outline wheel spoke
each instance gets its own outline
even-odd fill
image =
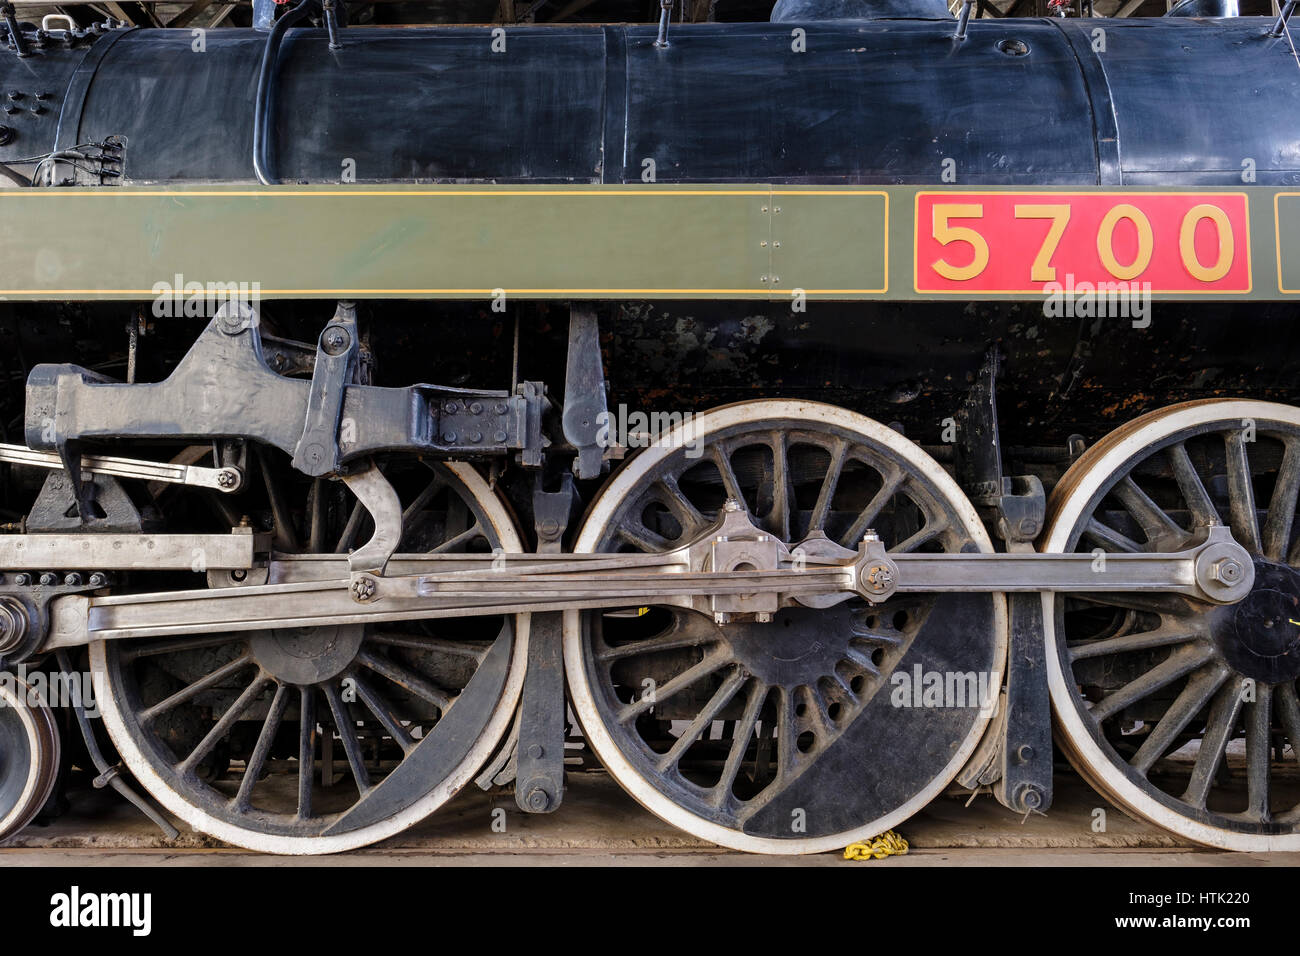
[[[1179,595],[1136,592],[1079,592],[1069,594],[1072,598],[1088,603],[1179,618],[1192,616],[1193,610],[1189,602]]]
[[[1300,494],[1300,440],[1291,439],[1286,442],[1284,454],[1274,486],[1262,534],[1263,555],[1273,561],[1283,562],[1291,538],[1298,498]]]
[[[470,527],[430,550],[429,554],[438,554],[450,552],[463,545],[477,538],[486,538],[477,520]]]
[[[791,516],[788,450],[782,432],[773,432],[770,445],[773,456],[772,495],[772,508],[766,520],[767,528],[781,541],[789,541]]]
[[[308,549],[310,553],[319,554],[323,552],[325,547],[326,517],[326,503],[324,495],[326,483],[323,479],[314,478],[310,494],[310,519]]]
[[[819,530],[824,532],[831,507],[848,454],[849,444],[845,439],[836,439],[830,454],[830,458],[817,499],[809,520],[808,533]]]
[[[1190,535],[1174,522],[1137,484],[1130,474],[1124,478],[1113,490],[1114,496],[1137,522],[1146,538],[1147,550],[1176,550],[1176,543],[1187,539]]]
[[[624,525],[618,529],[618,536],[624,541],[641,551],[649,553],[660,553],[672,549],[672,542],[647,528],[638,522],[635,530]]]
[[[413,518],[426,508],[435,495],[446,485],[445,481],[439,476],[435,474],[429,483],[403,512],[403,526],[408,528]]]
[[[1105,551],[1112,552],[1137,553],[1143,550],[1142,545],[1098,520],[1093,517],[1088,523],[1083,532],[1084,537],[1090,538],[1101,545]]]
[[[718,648],[706,654],[700,661],[655,689],[652,694],[646,694],[634,701],[623,706],[617,717],[618,723],[627,724],[657,704],[666,701],[685,688],[694,684],[705,677],[732,662],[733,658],[728,648]]]
[[[360,796],[364,796],[371,788],[369,775],[365,767],[359,739],[356,730],[355,723],[349,714],[337,687],[330,683],[321,686],[329,705],[335,726],[339,733],[354,781]]]
[[[218,684],[242,670],[253,665],[253,660],[250,654],[245,654],[192,683],[158,703],[140,712],[139,720],[142,725],[148,725],[160,715],[193,698],[204,691]]]
[[[277,688],[253,751],[246,763],[238,791],[233,801],[235,808],[240,811],[245,811],[251,807],[251,794],[262,772],[286,710],[289,698],[289,685],[279,684]]]
[[[1277,686],[1275,696],[1280,721],[1286,737],[1290,743],[1294,760],[1300,763],[1300,702],[1297,698],[1296,686],[1292,683],[1285,683]]]
[[[883,483],[866,507],[862,510],[844,535],[840,537],[839,542],[842,547],[856,548],[866,530],[873,527],[880,515],[898,491],[907,476],[899,469],[883,476]]]
[[[1103,698],[1092,709],[1091,713],[1094,719],[1100,722],[1164,687],[1210,660],[1216,654],[1213,647],[1201,645],[1178,649],[1164,661],[1142,675]]]
[[[909,553],[940,536],[948,527],[947,523],[936,519],[929,521],[919,530],[897,545],[888,549],[889,553],[897,554],[902,553]]]
[[[200,762],[208,756],[220,740],[227,736],[236,722],[255,702],[270,679],[259,671],[258,675],[248,686],[209,731],[195,749],[177,767],[178,772],[184,776],[194,771]]]
[[[1237,542],[1253,554],[1262,552],[1248,452],[1242,431],[1238,429],[1228,434],[1225,442],[1227,463],[1229,498],[1229,514],[1231,529]]]
[[[413,650],[434,652],[470,659],[480,663],[490,649],[480,644],[415,634],[401,634],[389,632],[380,632],[367,635],[367,640],[373,643]]]
[[[1185,687],[1149,734],[1130,763],[1145,777],[1156,761],[1162,757],[1189,723],[1206,705],[1228,678],[1229,670],[1225,665],[1215,664],[1193,673]]]
[[[374,653],[364,647],[357,653],[357,662],[386,678],[393,683],[435,705],[442,713],[450,707],[452,701],[449,695],[424,677],[391,659]]]
[[[170,638],[124,647],[120,652],[123,662],[131,662],[140,658],[169,653],[199,649],[244,642],[227,634],[225,635],[205,635],[182,638]]]
[[[745,504],[745,499],[738,478],[731,463],[728,449],[721,443],[710,444],[710,454],[722,480],[727,497]]]
[[[351,675],[357,695],[366,708],[377,718],[387,733],[402,749],[404,753],[409,753],[417,744],[378,692],[359,676]]]
[[[1206,808],[1208,796],[1218,768],[1224,757],[1241,709],[1245,678],[1234,678],[1220,691],[1211,707],[1187,788],[1181,799],[1193,806],[1202,809]]]
[[[271,472],[268,452],[258,448],[256,452],[272,513],[274,545],[278,550],[296,554],[302,550],[293,524],[292,514],[286,502],[281,484]]]
[[[806,703],[805,718],[806,725],[812,725],[810,729],[819,741],[828,741],[834,738],[839,732],[826,712],[825,703],[820,693],[816,689],[809,687],[803,688]]]
[[[314,689],[311,685],[300,687],[299,748],[299,755],[297,818],[301,820],[308,818],[312,815],[312,794],[315,758],[316,732],[316,713]]]
[[[695,717],[672,746],[659,760],[658,769],[664,773],[676,765],[683,755],[701,733],[706,733],[719,712],[729,703],[749,677],[743,668],[738,667],[723,681],[701,711]]]
[[[663,631],[644,639],[614,646],[601,643],[595,648],[595,660],[606,662],[684,648],[717,644],[722,638],[715,626],[700,614],[688,611],[674,610],[671,623]]]
[[[777,769],[778,786],[770,788],[771,796],[775,796],[781,785],[792,776],[794,768],[796,740],[796,720],[793,693],[789,688],[781,687],[778,693],[778,711],[776,723]],[[766,791],[764,796],[771,799]]]
[[[750,691],[743,716],[734,728],[732,740],[712,802],[716,806],[720,806],[727,801],[731,794],[750,743],[754,738],[755,727],[763,704],[768,694],[769,686],[754,678],[750,684]]]
[[[362,523],[369,513],[358,498],[354,503],[345,526],[335,547],[334,553],[339,554],[346,553],[352,549],[359,534]]]
[[[1267,822],[1270,817],[1269,785],[1270,777],[1272,710],[1273,689],[1271,685],[1257,683],[1255,689],[1255,700],[1246,704],[1246,741],[1248,804],[1247,815],[1261,822]]]
[[[1194,527],[1203,527],[1223,522],[1192,462],[1184,442],[1180,442],[1168,448],[1171,466],[1175,480],[1192,516]]]
[[[656,489],[660,494],[662,502],[682,528],[683,537],[694,538],[709,522],[681,490],[676,479],[671,476],[666,476],[656,483]]]
[[[1071,661],[1076,661],[1103,656],[1191,642],[1197,640],[1202,636],[1199,631],[1182,626],[1163,624],[1149,631],[1120,635],[1100,640],[1069,645],[1068,649]]]

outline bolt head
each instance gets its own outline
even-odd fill
[[[714,621],[716,625],[724,625],[730,623],[731,617],[730,613],[726,612],[715,612],[714,617]]]
[[[1036,786],[1031,784],[1024,787],[1020,795],[1020,802],[1022,807],[1027,810],[1038,810],[1043,804],[1043,795],[1040,789]]]
[[[19,586],[29,586],[32,580],[30,575],[25,573],[21,573],[15,576],[14,583]]]
[[[374,596],[377,589],[377,585],[374,579],[370,577],[363,576],[358,578],[352,582],[351,591],[354,599],[359,603],[365,603],[371,600]]]
[[[55,586],[58,582],[58,578],[54,573],[50,572],[41,573],[40,580],[40,584],[44,586]]]
[[[741,508],[741,504],[737,499],[729,498],[724,505],[724,511],[731,513],[738,512]]]
[[[351,345],[351,337],[346,329],[336,326],[326,329],[321,338],[322,349],[329,355],[336,356],[344,352]]]
[[[550,800],[548,795],[542,788],[534,788],[527,796],[528,807],[534,811],[543,811],[549,806]]]
[[[222,488],[233,488],[237,482],[236,473],[229,469],[222,469],[217,476],[217,484]]]
[[[1238,561],[1231,559],[1226,559],[1215,563],[1213,573],[1214,579],[1226,585],[1233,585],[1240,581],[1244,573],[1244,569]]]
[[[863,575],[863,581],[867,588],[874,593],[883,593],[891,587],[894,581],[892,569],[886,565],[873,565],[866,569]]]
[[[73,572],[66,575],[64,579],[64,584],[67,586],[79,586],[83,583],[83,579],[80,573]]]
[[[534,760],[542,758],[544,754],[544,748],[538,744],[532,744],[528,749],[528,756]]]
[[[755,620],[760,623],[770,623],[773,619],[773,614],[769,612],[757,612],[755,616]]]
[[[107,583],[107,577],[103,573],[97,572],[92,574],[91,574],[88,580],[89,585],[96,588],[104,587]]]
[[[873,529],[867,529],[864,533],[862,540],[865,542],[877,542],[881,541],[880,535]]]

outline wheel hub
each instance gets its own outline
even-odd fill
[[[338,625],[327,627],[312,627],[277,629],[260,632],[250,642],[254,656],[263,669],[280,681],[300,686],[320,683],[334,679],[351,665],[362,645],[365,630],[364,625]]]
[[[1229,664],[1241,674],[1269,685],[1300,678],[1300,618],[1300,571],[1262,559],[1255,559],[1255,586],[1246,598],[1216,614],[1217,620],[1211,622],[1211,632]]]

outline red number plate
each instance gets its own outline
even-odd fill
[[[960,293],[990,292],[1047,293],[1113,283],[1130,283],[1150,293],[1208,293],[1249,292],[1251,285],[1248,214],[1245,194],[1059,193],[922,192],[917,195],[915,282],[917,292]]]

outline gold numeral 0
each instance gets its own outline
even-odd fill
[[[1119,204],[1111,209],[1103,219],[1099,227],[1097,242],[1098,253],[1105,268],[1118,280],[1131,280],[1140,275],[1150,263],[1154,245],[1152,228],[1147,216],[1131,204]],[[1113,232],[1120,219],[1129,219],[1137,229],[1138,239],[1138,252],[1133,262],[1126,266],[1120,264],[1115,256],[1113,248]]]
[[[1180,230],[1179,245],[1183,265],[1193,277],[1202,282],[1214,282],[1224,277],[1231,267],[1236,249],[1232,228],[1227,216],[1221,208],[1210,204],[1201,204],[1190,209],[1184,218]],[[1217,261],[1210,267],[1204,266],[1197,257],[1195,246],[1195,231],[1201,219],[1209,219],[1214,223],[1218,235],[1219,251]]]

